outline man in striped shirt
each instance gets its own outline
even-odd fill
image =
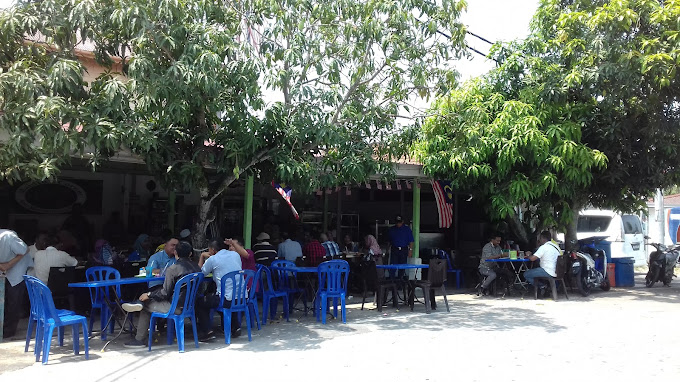
[[[325,232],[320,235],[320,240],[322,245],[324,248],[327,257],[331,257],[336,256],[340,254],[340,249],[338,244],[334,241],[329,240],[328,236]]]

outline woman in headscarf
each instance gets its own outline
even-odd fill
[[[138,261],[142,259],[148,259],[151,255],[149,252],[150,244],[149,235],[144,233],[139,235],[135,242],[133,246],[133,251],[128,257],[127,261]]]
[[[372,235],[368,234],[365,238],[364,244],[367,255],[367,259],[376,261],[376,264],[382,264],[382,257],[383,253],[378,243],[376,238]]]

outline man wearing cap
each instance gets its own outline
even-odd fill
[[[402,215],[396,215],[396,223],[389,231],[389,236],[391,244],[391,251],[390,264],[407,264],[407,257],[412,257],[412,254],[414,239],[411,229],[404,224]],[[400,270],[398,274],[400,279],[405,274],[404,270]]]
[[[277,256],[277,252],[273,245],[269,244],[270,236],[266,232],[262,232],[256,237],[257,243],[252,247],[253,253],[254,251],[256,261],[265,260],[274,260]]]

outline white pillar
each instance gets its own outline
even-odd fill
[[[665,244],[665,211],[663,197],[663,193],[662,189],[657,189],[656,193],[655,202],[655,218],[657,223],[658,229],[658,234],[655,240],[659,243]]]

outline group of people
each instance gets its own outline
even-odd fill
[[[154,285],[150,285],[148,290],[141,294],[136,302],[122,304],[123,309],[129,312],[140,312],[137,332],[134,339],[123,344],[127,347],[145,347],[150,334],[148,330],[151,314],[155,312],[167,313],[170,309],[176,282],[182,277],[188,274],[200,272],[207,276],[212,273],[212,278],[215,282],[215,288],[206,289],[196,301],[195,308],[200,341],[209,341],[215,337],[211,328],[210,310],[217,308],[222,299],[225,307],[231,306],[233,286],[229,279],[224,287],[224,296],[221,295],[222,288],[221,281],[223,276],[231,272],[246,269],[256,270],[252,251],[244,249],[238,240],[227,239],[223,242],[217,241],[209,242],[208,251],[200,254],[197,264],[190,259],[193,249],[190,243],[186,241],[181,241],[172,236],[165,244],[163,250],[155,254],[149,259],[148,266],[153,268],[152,273],[165,276],[164,281]],[[231,319],[231,336],[237,338],[240,334],[240,322],[235,312]],[[183,295],[178,296],[178,307],[184,302],[186,292],[182,290]]]
[[[535,252],[525,251],[525,258],[533,262],[539,260],[539,266],[524,271],[523,276],[527,283],[537,288],[544,290],[546,285],[536,285],[535,279],[542,277],[556,277],[556,271],[557,259],[562,253],[558,244],[552,240],[552,234],[548,231],[542,231],[539,235],[537,241],[538,248]],[[495,233],[490,235],[488,243],[483,248],[478,270],[484,279],[478,286],[478,293],[482,294],[486,294],[490,284],[499,277],[510,287],[514,279],[514,272],[504,267],[500,266],[498,262],[488,261],[501,258],[504,256],[500,246],[501,238],[500,234]]]

